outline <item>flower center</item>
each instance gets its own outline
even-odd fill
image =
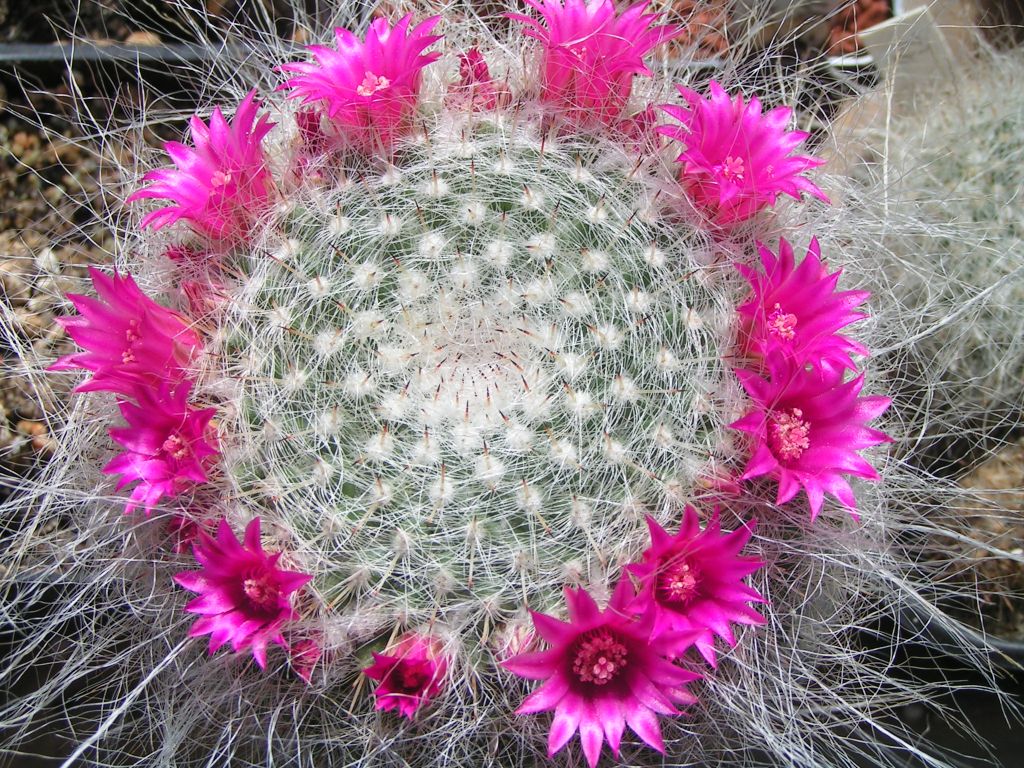
[[[680,560],[671,564],[658,576],[657,587],[658,596],[661,602],[669,603],[679,607],[685,607],[695,599],[698,593],[699,579],[699,572],[684,560]]]
[[[163,452],[169,455],[175,459],[180,460],[188,456],[190,451],[188,443],[181,438],[177,433],[171,433],[165,440],[161,447]]]
[[[616,679],[628,665],[628,649],[613,633],[605,629],[599,629],[580,638],[577,642],[572,664],[572,671],[581,682],[599,686],[604,686]]]
[[[581,61],[585,61],[587,54],[587,49],[586,45],[575,45],[570,47],[569,51]]]
[[[784,313],[781,308],[780,304],[776,303],[772,311],[767,320],[768,331],[777,337],[791,342],[795,335],[795,328],[797,324],[797,316],[791,313]]]
[[[371,96],[377,92],[390,86],[390,80],[385,77],[376,75],[370,71],[366,71],[363,82],[356,89],[358,95],[365,97]]]
[[[809,446],[809,439],[810,423],[804,420],[802,410],[798,408],[793,408],[787,411],[773,413],[768,429],[770,446],[777,457],[789,460],[798,459]]]
[[[126,347],[122,353],[122,360],[123,364],[128,364],[132,363],[136,360],[133,349],[134,344],[139,341],[141,337],[138,332],[139,321],[134,319],[129,321],[128,326],[125,332]]]
[[[211,176],[210,183],[213,188],[221,187],[225,187],[231,182],[231,175],[229,171],[219,170],[214,172]]]
[[[730,156],[727,156],[720,167],[721,174],[725,179],[736,182],[742,182],[744,175],[744,163],[742,158]]]
[[[400,662],[394,669],[392,680],[398,692],[406,694],[418,694],[424,690],[430,681],[430,676],[423,664],[404,662]]]
[[[246,596],[255,607],[262,609],[270,609],[276,607],[280,593],[276,585],[269,580],[268,575],[263,575],[245,579],[243,583],[243,590]]]

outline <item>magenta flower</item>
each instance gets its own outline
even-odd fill
[[[83,369],[92,372],[91,378],[77,387],[75,391],[109,391],[127,395],[140,385],[156,386],[163,381],[175,384],[183,380],[187,366],[201,350],[200,339],[186,319],[158,304],[143,293],[130,275],[107,275],[90,266],[89,271],[98,299],[69,293],[69,299],[81,315],[57,318],[68,334],[85,351],[61,357],[51,366],[52,370]]]
[[[174,514],[166,524],[166,530],[172,551],[177,554],[181,554],[190,550],[201,532],[208,533],[212,531],[212,522],[207,520],[197,520],[189,514]]]
[[[658,131],[686,145],[677,159],[683,166],[680,179],[685,190],[696,206],[714,223],[726,225],[750,218],[763,208],[774,204],[780,192],[798,199],[803,191],[828,203],[822,189],[800,174],[823,163],[819,158],[788,154],[807,138],[807,132],[785,130],[792,111],[789,107],[778,107],[762,115],[760,101],[753,97],[745,104],[741,93],[732,100],[716,81],[710,81],[710,98],[704,98],[695,92],[682,86],[676,86],[688,105],[661,105],[661,109],[683,124],[660,126]]]
[[[293,671],[308,684],[311,682],[313,670],[321,663],[323,651],[316,639],[307,637],[289,644],[289,664]]]
[[[322,114],[318,109],[309,108],[298,111],[295,116],[300,139],[306,156],[315,157],[324,153],[327,148],[328,138],[322,127]]]
[[[438,639],[414,633],[410,633],[399,640],[390,653],[383,654],[373,653],[374,663],[362,671],[370,678],[379,682],[374,691],[377,710],[395,710],[411,720],[420,708],[426,705],[443,690],[447,668],[447,662]]]
[[[638,153],[649,154],[658,150],[659,144],[659,139],[656,128],[657,117],[653,106],[647,106],[645,109],[619,122],[616,129],[626,141],[627,145],[633,147]]]
[[[643,14],[648,5],[647,0],[634,4],[618,15],[613,0],[523,0],[541,15],[543,21],[518,13],[505,14],[510,18],[525,25],[524,34],[540,41],[543,46],[542,77],[542,100],[560,111],[569,122],[577,125],[600,124],[611,126],[619,120],[630,96],[633,75],[652,75],[642,58],[656,46],[680,34],[684,30],[672,25],[650,26],[659,18],[658,14]]]
[[[282,64],[281,71],[296,73],[279,88],[293,90],[289,97],[301,99],[303,104],[315,101],[323,102],[328,115],[345,139],[365,153],[390,149],[395,139],[407,127],[418,102],[422,69],[441,55],[436,52],[424,54],[423,50],[442,38],[428,34],[440,20],[439,16],[431,17],[409,30],[412,18],[410,13],[391,28],[386,19],[378,18],[370,26],[364,42],[344,28],[335,28],[336,49],[320,46],[309,46],[315,61]]]
[[[190,124],[193,149],[178,142],[166,142],[165,149],[176,167],[150,171],[142,179],[150,185],[127,197],[129,203],[146,198],[171,200],[172,204],[146,214],[140,224],[158,229],[182,219],[189,221],[193,228],[202,234],[215,239],[235,240],[247,238],[255,222],[270,204],[272,182],[260,143],[273,126],[266,114],[255,120],[260,103],[255,100],[255,91],[250,91],[238,107],[231,123],[226,120],[219,107],[215,108],[207,126],[197,115],[191,118]]]
[[[319,166],[327,155],[329,144],[329,138],[322,125],[322,112],[314,107],[298,111],[295,116],[300,144],[293,171],[298,178],[309,176],[315,178],[322,178],[323,173]]]
[[[605,738],[617,757],[624,728],[627,724],[644,742],[658,751],[665,752],[657,714],[679,715],[676,705],[696,702],[685,686],[701,676],[681,668],[664,658],[668,648],[679,644],[680,638],[673,633],[651,640],[654,616],[651,612],[636,620],[628,609],[635,596],[627,578],[621,578],[607,607],[603,612],[585,590],[565,589],[569,621],[565,623],[545,614],[531,613],[537,633],[551,646],[548,650],[520,654],[501,663],[519,677],[546,682],[524,700],[516,714],[528,714],[554,710],[548,745],[549,758],[559,751],[578,730],[585,755],[591,768],[596,766]]]
[[[198,318],[207,318],[221,310],[230,299],[229,293],[219,278],[208,275],[199,280],[186,279],[182,280],[179,285],[180,294],[187,303],[191,314]]]
[[[511,95],[505,83],[496,86],[493,81],[486,61],[478,48],[474,47],[459,55],[459,83],[450,86],[446,102],[450,107],[465,108],[471,111],[492,110],[507,103]]]
[[[191,269],[197,269],[209,264],[213,264],[213,256],[204,250],[188,244],[174,244],[169,246],[165,249],[164,254],[168,259],[179,266]]]
[[[679,532],[672,537],[651,517],[646,517],[651,537],[651,546],[642,554],[642,562],[627,566],[627,570],[639,580],[640,588],[632,608],[640,614],[653,607],[655,618],[652,636],[657,637],[667,632],[698,632],[696,647],[712,666],[717,665],[712,637],[716,635],[732,646],[737,643],[729,623],[764,624],[764,618],[746,604],[750,602],[766,602],[755,590],[742,583],[744,578],[763,566],[764,562],[754,557],[740,557],[739,553],[752,535],[753,524],[730,533],[721,534],[717,509],[705,529],[701,530],[697,510],[687,505]]]
[[[864,425],[881,414],[890,406],[891,398],[879,396],[858,397],[863,385],[863,374],[844,383],[844,369],[827,363],[808,369],[780,357],[768,358],[769,378],[765,379],[749,371],[736,370],[741,384],[754,403],[754,411],[729,426],[752,436],[754,449],[741,478],[745,480],[765,475],[778,481],[777,504],[791,500],[802,487],[808,497],[812,522],[820,512],[825,492],[834,496],[855,515],[856,501],[844,474],[877,481],[878,473],[856,451],[891,441],[884,433]]]
[[[502,629],[491,636],[491,646],[498,661],[503,661],[515,656],[535,649],[539,643],[539,639],[531,626],[524,622],[515,621],[505,625]]]
[[[185,610],[200,616],[189,630],[190,638],[210,634],[208,653],[212,654],[229,641],[234,652],[250,649],[258,665],[265,670],[267,646],[271,643],[287,647],[280,630],[286,623],[299,617],[291,605],[289,596],[310,581],[312,577],[304,573],[282,570],[276,566],[282,553],[269,554],[263,551],[260,535],[260,520],[257,516],[247,525],[243,543],[239,543],[226,520],[221,520],[215,539],[202,531],[193,549],[196,561],[202,566],[202,570],[180,572],[173,577],[178,585],[199,595],[185,606]]]
[[[868,355],[868,349],[836,331],[864,318],[865,314],[853,310],[869,298],[871,292],[854,290],[841,292],[835,291],[841,272],[828,273],[820,257],[820,248],[816,238],[812,238],[805,258],[796,266],[791,245],[780,237],[778,258],[766,247],[758,242],[763,272],[739,263],[736,267],[750,283],[753,292],[749,300],[737,308],[743,319],[743,333],[748,351],[762,357],[778,353],[788,357],[798,364],[809,362],[813,365],[826,361],[852,370],[856,367],[849,353]]]
[[[119,403],[120,411],[130,426],[110,429],[109,434],[113,440],[126,449],[103,468],[104,473],[122,475],[117,484],[118,491],[133,482],[139,483],[133,490],[125,510],[128,514],[141,504],[148,514],[163,496],[175,497],[191,485],[207,481],[206,466],[208,458],[217,453],[209,423],[215,412],[214,408],[198,410],[187,404],[191,382],[186,382],[173,389],[166,382],[157,389],[140,386],[134,394],[139,404],[123,401]]]

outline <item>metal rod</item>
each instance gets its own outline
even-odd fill
[[[223,50],[197,44],[179,43],[172,44],[134,45],[120,43],[100,44],[83,41],[71,43],[44,44],[12,43],[0,44],[0,64],[49,63],[68,63],[73,64],[81,62],[112,63],[165,63],[206,61],[223,54]]]

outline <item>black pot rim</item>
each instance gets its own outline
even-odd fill
[[[913,627],[916,633],[928,638],[930,645],[948,656],[963,658],[968,647],[986,655],[993,668],[1016,675],[1024,675],[1024,641],[1013,640],[983,632],[957,619],[947,616],[940,622],[925,614],[920,610],[907,607],[900,612],[900,623],[904,626]]]
[[[100,46],[84,40],[73,43],[6,43],[0,44],[0,64],[70,64],[90,62],[97,63],[153,63],[197,62],[212,59],[218,52],[206,46],[184,43],[143,45],[124,43],[115,43]]]

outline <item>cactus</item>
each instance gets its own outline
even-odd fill
[[[970,66],[963,83],[951,83],[920,100],[921,110],[897,117],[886,136],[867,136],[867,143],[877,151],[876,159],[860,169],[864,197],[885,200],[890,220],[906,222],[885,235],[895,257],[882,283],[919,323],[908,333],[913,343],[897,355],[905,396],[928,422],[928,446],[923,452],[930,458],[963,465],[979,459],[1014,431],[1024,412],[1024,314],[1024,259],[1020,243],[1024,232],[1024,173],[1021,169],[1024,141],[1018,129],[1024,116],[1024,62],[1019,54],[988,53]]]
[[[235,381],[237,413],[220,425],[234,446],[225,460],[226,495],[268,501],[305,551],[316,551],[322,598],[339,606],[373,593],[385,616],[446,620],[450,612],[468,609],[458,622],[479,626],[522,603],[550,600],[551,586],[580,576],[595,557],[608,569],[632,556],[643,529],[642,509],[658,509],[692,483],[723,442],[724,423],[711,404],[731,375],[717,351],[728,345],[737,281],[710,263],[709,237],[691,227],[675,225],[657,208],[658,181],[633,155],[605,142],[541,134],[536,120],[463,116],[439,112],[429,143],[404,153],[400,169],[376,169],[302,196],[271,229],[284,238],[272,258],[238,259],[240,277],[227,302],[219,345],[211,349],[200,380],[210,389]]]
[[[605,744],[627,764],[849,765],[857,757],[896,766],[910,737],[886,718],[943,686],[893,678],[887,657],[863,654],[853,630],[882,625],[910,607],[957,631],[941,609],[951,595],[907,534],[936,530],[925,509],[957,491],[874,448],[887,438],[874,427],[895,385],[886,363],[865,354],[921,320],[888,284],[892,221],[904,235],[925,226],[909,212],[892,220],[846,178],[804,177],[819,161],[791,153],[805,136],[787,129],[791,113],[691,83],[665,112],[680,124],[661,125],[639,96],[675,97],[664,71],[642,69],[647,50],[672,35],[632,9],[617,20],[642,39],[595,33],[592,47],[575,52],[535,23],[536,47],[465,20],[375,22],[363,36],[336,34],[348,54],[284,65],[291,99],[257,100],[243,66],[213,79],[239,106],[192,118],[190,142],[167,146],[177,168],[122,169],[131,202],[157,198],[173,203],[123,214],[116,278],[93,276],[61,324],[88,352],[59,359],[26,351],[19,366],[47,387],[64,369],[85,368],[91,378],[66,409],[52,409],[55,459],[24,494],[5,544],[16,557],[10,613],[18,637],[8,674],[17,682],[37,659],[54,661],[51,678],[0,708],[18,746],[52,723],[79,735],[69,758],[124,765],[509,765],[574,764],[561,748],[595,765]],[[94,688],[70,712],[48,712],[42,705],[87,679]],[[267,34],[246,51],[277,66],[287,57]],[[610,107],[593,116],[574,90],[593,86]],[[828,192],[838,205],[776,200]],[[901,413],[880,421],[905,444]],[[830,337],[786,345],[809,326]],[[826,428],[836,437],[824,459],[815,438]],[[941,752],[927,744],[911,750],[941,765]],[[379,57],[398,38],[410,56]],[[651,73],[649,86],[632,92],[633,72]],[[568,709],[600,700],[575,722]],[[132,146],[132,130],[104,139]],[[456,47],[441,54],[434,31]],[[802,306],[779,306],[802,290]]]

